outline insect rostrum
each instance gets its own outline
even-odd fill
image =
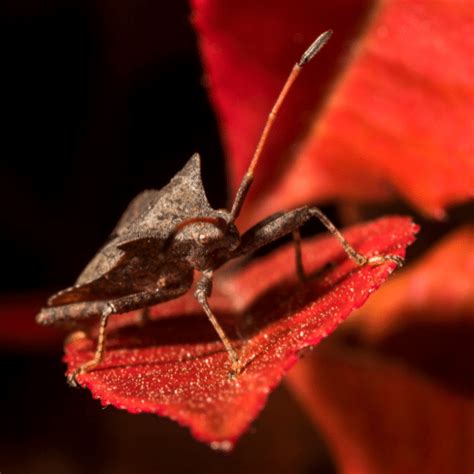
[[[194,270],[201,272],[194,294],[218,334],[228,353],[233,376],[238,375],[243,370],[243,364],[215,317],[208,303],[212,288],[213,272],[229,260],[245,255],[287,234],[293,233],[295,245],[296,268],[300,277],[304,278],[298,229],[312,217],[318,218],[341,243],[347,253],[358,265],[379,264],[390,259],[401,265],[401,257],[388,255],[368,258],[354,250],[329,220],[316,207],[304,206],[288,212],[279,212],[258,223],[241,236],[235,224],[253,179],[253,174],[268,134],[286,94],[302,68],[326,43],[332,33],[328,31],[318,37],[295,65],[271,111],[249,168],[242,181],[230,211],[212,209],[207,200],[201,178],[200,155],[194,154],[181,171],[163,189],[144,191],[132,201],[107,241],[77,279],[75,285],[52,296],[36,318],[39,323],[44,324],[100,316],[100,326],[96,352],[93,359],[80,367],[68,380],[75,385],[77,376],[94,368],[102,361],[105,351],[105,339],[107,322],[110,315],[144,308],[173,299],[187,292],[192,287]]]

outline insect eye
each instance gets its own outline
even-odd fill
[[[210,240],[210,236],[205,234],[199,234],[198,239],[199,244],[204,245],[209,244],[211,239]]]

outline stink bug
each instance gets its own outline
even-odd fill
[[[317,217],[340,242],[348,256],[359,265],[376,265],[388,260],[402,264],[402,258],[392,255],[366,257],[355,250],[322,212],[317,207],[305,206],[286,212],[280,212],[272,215],[240,235],[235,223],[252,183],[255,169],[270,130],[284,99],[303,66],[311,60],[327,42],[333,32],[327,31],[317,38],[294,66],[269,115],[249,167],[242,180],[230,211],[212,209],[207,200],[201,180],[199,155],[194,154],[181,171],[163,189],[144,191],[132,201],[105,244],[80,275],[75,285],[53,295],[38,315],[37,322],[43,324],[100,316],[100,326],[95,356],[68,378],[74,386],[77,376],[93,369],[102,361],[105,351],[107,321],[110,315],[140,309],[176,298],[187,292],[192,287],[194,270],[201,272],[194,294],[215,329],[229,356],[231,372],[236,377],[243,369],[242,362],[214,315],[208,303],[211,292],[214,271],[230,260],[247,254],[287,234],[293,234],[294,238],[297,274],[303,279],[304,271],[301,256],[299,228],[312,217]]]

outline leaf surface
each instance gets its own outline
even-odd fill
[[[293,248],[288,246],[256,261],[220,283],[217,275],[213,296],[210,303],[217,317],[233,340],[245,367],[235,381],[228,378],[229,366],[227,355],[208,321],[190,293],[179,299],[153,307],[151,322],[144,326],[137,324],[136,314],[115,315],[108,327],[107,351],[104,362],[96,369],[78,377],[78,381],[105,405],[111,404],[133,413],[146,412],[167,416],[190,428],[195,437],[221,449],[230,449],[263,407],[268,395],[298,358],[300,351],[316,344],[329,334],[376,290],[394,269],[394,262],[359,268],[349,260],[336,240],[329,236],[321,236],[303,245],[304,264],[310,279],[301,284],[295,276]],[[407,218],[392,217],[352,227],[344,235],[363,254],[390,253],[403,256],[407,245],[413,241],[417,227]],[[66,359],[69,373],[93,356],[95,337],[73,337],[66,347]]]

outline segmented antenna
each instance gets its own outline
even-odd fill
[[[244,202],[254,178],[254,172],[260,157],[268,136],[279,110],[294,82],[298,76],[303,66],[309,62],[324,46],[332,35],[332,30],[327,30],[316,38],[316,39],[303,54],[298,62],[294,66],[278,96],[269,114],[262,133],[247,171],[242,180],[233,203],[231,211],[231,222],[233,222],[239,215]]]
[[[300,68],[311,60],[325,45],[333,34],[333,30],[327,30],[319,36],[316,39],[305,52],[302,56],[299,62],[297,63]]]

